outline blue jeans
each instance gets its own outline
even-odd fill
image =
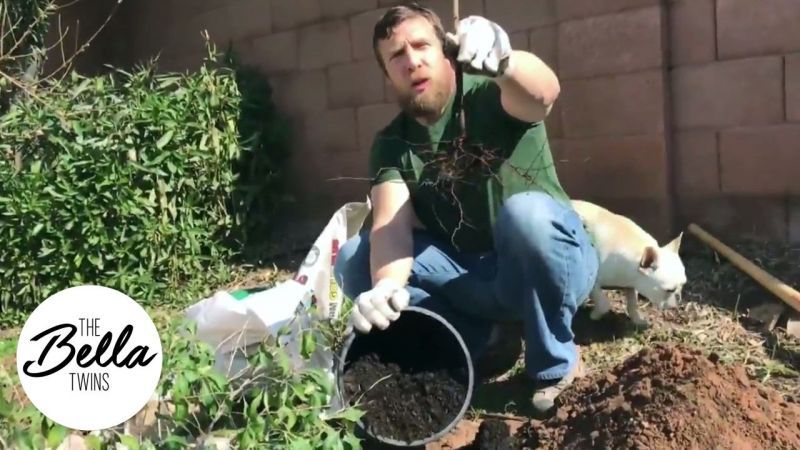
[[[408,284],[411,304],[429,309],[442,315],[460,332],[475,361],[479,359],[487,347],[495,321],[522,321],[526,346],[524,358],[527,374],[536,380],[555,380],[567,375],[578,359],[571,324],[576,310],[588,297],[597,276],[598,256],[578,216],[570,206],[540,192],[522,192],[507,199],[498,215],[493,232],[495,250],[481,254],[459,252],[446,242],[435,239],[423,231],[414,231],[414,262]],[[368,230],[354,236],[340,249],[334,269],[335,276],[345,295],[353,299],[371,288]]]

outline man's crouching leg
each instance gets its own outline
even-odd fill
[[[510,308],[521,312],[524,328],[526,373],[537,382],[532,402],[538,412],[547,412],[553,407],[555,399],[581,372],[582,368],[571,325],[576,310],[588,297],[597,275],[598,265],[597,255],[579,217],[567,202],[559,202],[547,194],[536,192],[527,192],[514,195],[506,201],[498,216],[494,232],[498,263],[498,273],[495,287],[498,298]]]
[[[476,364],[481,360],[490,340],[493,322],[482,317],[468,314],[453,307],[444,293],[455,280],[465,276],[468,272],[468,267],[461,266],[451,253],[452,249],[421,231],[414,231],[414,256],[410,278],[406,287],[410,296],[410,304],[437,313],[446,320],[460,333]],[[354,300],[363,292],[371,289],[369,231],[365,230],[347,241],[340,250],[334,268],[334,275],[345,296]]]

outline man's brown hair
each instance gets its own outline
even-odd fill
[[[373,50],[376,58],[380,66],[385,73],[386,69],[379,50],[378,45],[380,40],[388,39],[392,34],[395,27],[405,20],[416,17],[422,17],[432,24],[436,35],[444,50],[447,42],[446,37],[446,33],[444,29],[440,18],[434,11],[415,2],[412,2],[407,4],[395,6],[389,9],[376,24],[374,28],[373,39]]]

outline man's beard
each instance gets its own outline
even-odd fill
[[[404,94],[398,95],[398,104],[406,113],[415,118],[421,119],[427,122],[432,122],[439,118],[448,100],[447,89],[440,83],[435,82],[431,79],[431,84],[426,91],[419,95],[410,90]]]

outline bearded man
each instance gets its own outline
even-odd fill
[[[372,221],[370,228],[347,242],[340,251],[334,271],[343,293],[357,302],[351,316],[352,327],[365,334],[375,327],[385,330],[410,303],[442,314],[461,333],[478,367],[512,343],[519,353],[519,340],[504,336],[505,323],[520,323],[525,344],[525,370],[532,380],[531,404],[537,411],[548,412],[562,391],[583,371],[571,326],[573,315],[589,294],[598,272],[598,256],[557,177],[544,123],[560,91],[558,76],[541,60],[530,52],[512,49],[507,34],[500,25],[474,15],[460,21],[456,36],[445,33],[440,18],[429,9],[414,4],[390,8],[375,25],[373,43],[376,59],[394,89],[402,112],[375,136],[370,156]],[[459,105],[463,105],[465,141],[459,139],[462,135]]]

